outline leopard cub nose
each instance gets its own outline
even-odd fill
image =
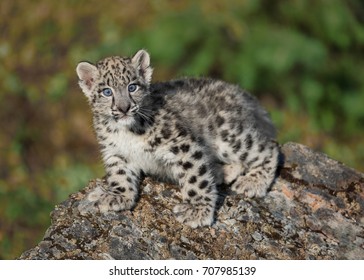
[[[129,103],[123,103],[125,104],[121,104],[117,107],[119,111],[125,114],[130,110],[131,104]]]

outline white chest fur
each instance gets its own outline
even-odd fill
[[[102,152],[105,163],[107,163],[108,159],[114,156],[121,156],[126,159],[128,168],[138,173],[141,169],[146,173],[154,174],[158,175],[160,172],[160,164],[153,153],[148,151],[149,146],[148,146],[146,137],[142,135],[137,135],[133,133],[126,129],[122,129],[115,133],[110,133],[107,138],[105,147]]]

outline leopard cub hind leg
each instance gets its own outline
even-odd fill
[[[231,188],[232,191],[250,198],[253,197],[263,197],[273,182],[275,177],[276,169],[278,161],[278,146],[276,142],[272,141],[268,141],[265,143],[258,143],[254,145],[252,144],[251,152],[244,152],[239,156],[241,167],[242,165],[241,172],[237,174],[235,181],[232,183]]]
[[[263,197],[273,182],[275,177],[276,169],[278,162],[278,145],[275,141],[263,136],[258,135],[258,133],[253,131],[248,131],[240,135],[232,141],[230,140],[229,135],[225,136],[227,140],[225,145],[224,156],[226,160],[224,167],[223,165],[224,175],[224,180],[225,184],[230,185],[231,191],[238,194],[242,194],[247,197]]]

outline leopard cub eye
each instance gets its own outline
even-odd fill
[[[135,84],[129,84],[128,86],[128,90],[130,93],[135,92],[138,88],[139,87]]]
[[[113,96],[112,95],[113,93],[111,89],[110,88],[106,88],[102,90],[103,95],[107,97]]]

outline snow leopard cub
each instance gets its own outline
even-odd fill
[[[85,62],[79,63],[76,70],[79,78],[79,85],[86,96],[92,109],[94,126],[100,146],[106,171],[107,188],[98,187],[88,195],[87,200],[102,212],[130,209],[135,205],[138,194],[138,185],[141,177],[146,174],[172,180],[180,186],[182,195],[182,203],[175,206],[173,210],[178,221],[193,227],[212,225],[217,197],[216,185],[224,182],[231,185],[232,191],[250,197],[263,197],[275,177],[278,155],[278,147],[275,141],[275,129],[266,112],[251,95],[236,86],[221,81],[204,78],[199,79],[189,78],[151,84],[152,72],[149,54],[144,50],[139,50],[134,56],[129,58],[114,56],[103,59],[95,65]]]

